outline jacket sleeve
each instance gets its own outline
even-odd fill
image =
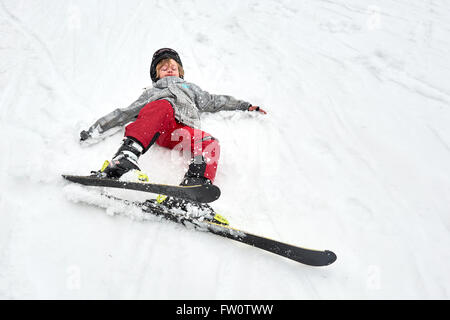
[[[118,108],[97,120],[88,130],[91,133],[96,131],[100,134],[110,129],[118,126],[122,126],[130,122],[135,120],[143,106],[148,103],[151,95],[150,90],[146,90],[138,99],[129,106],[125,108]]]
[[[247,111],[251,104],[251,103],[241,100],[239,100],[231,96],[225,95],[219,95],[211,94],[195,85],[192,85],[195,92],[195,101],[198,108],[201,112],[216,112],[224,110],[238,110]]]

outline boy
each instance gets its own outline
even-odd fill
[[[192,161],[180,185],[186,185],[209,184],[213,183],[216,173],[219,154],[219,143],[213,136],[199,129],[200,113],[205,112],[216,112],[224,110],[258,111],[265,114],[264,110],[245,101],[238,100],[230,96],[210,94],[194,84],[185,81],[183,65],[177,52],[169,48],[163,48],[156,51],[153,56],[150,68],[150,75],[154,86],[146,91],[133,103],[127,108],[117,109],[96,121],[88,130],[80,132],[81,140],[90,139],[95,132],[100,134],[109,129],[129,123],[125,129],[125,135],[122,144],[109,163],[100,170],[99,175],[111,178],[119,178],[127,172],[134,169],[139,171],[138,160],[155,142],[160,146],[172,149],[181,143],[178,138],[182,138],[181,142],[189,147]]]

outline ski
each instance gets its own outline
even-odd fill
[[[88,186],[94,186],[127,189],[165,195],[194,201],[204,203],[208,203],[217,200],[220,196],[220,189],[214,185],[204,185],[182,186],[169,185],[149,183],[147,182],[133,182],[123,181],[116,179],[104,178],[93,176],[65,175],[61,175],[66,179],[73,182]]]
[[[322,251],[304,248],[285,243],[261,236],[253,234],[227,226],[216,224],[211,222],[207,222],[209,232],[234,240],[284,257],[306,265],[315,266],[326,266],[331,264],[338,258],[334,252],[327,250]]]
[[[176,212],[172,212],[163,206],[156,203],[150,200],[144,202],[134,201],[130,201],[106,194],[102,194],[102,196],[120,202],[129,206],[137,207],[146,213],[172,221],[183,225],[187,227],[193,227],[198,230],[204,231],[258,248],[278,255],[303,264],[311,266],[326,266],[331,264],[336,261],[337,257],[334,252],[327,250],[315,250],[292,245],[254,234],[232,227],[197,218],[192,217]]]

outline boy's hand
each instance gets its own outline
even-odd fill
[[[267,114],[267,112],[259,107],[260,106],[250,106],[248,109],[248,111],[256,111],[260,112],[264,114]]]
[[[91,138],[91,133],[88,131],[84,130],[80,132],[80,141],[84,141],[90,138]]]

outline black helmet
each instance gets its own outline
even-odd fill
[[[161,60],[168,58],[174,59],[182,67],[182,63],[180,58],[178,54],[175,50],[168,48],[163,48],[156,51],[153,56],[150,68],[150,76],[153,82],[155,82],[158,80],[157,77],[156,67]],[[183,78],[183,75],[179,77]]]

